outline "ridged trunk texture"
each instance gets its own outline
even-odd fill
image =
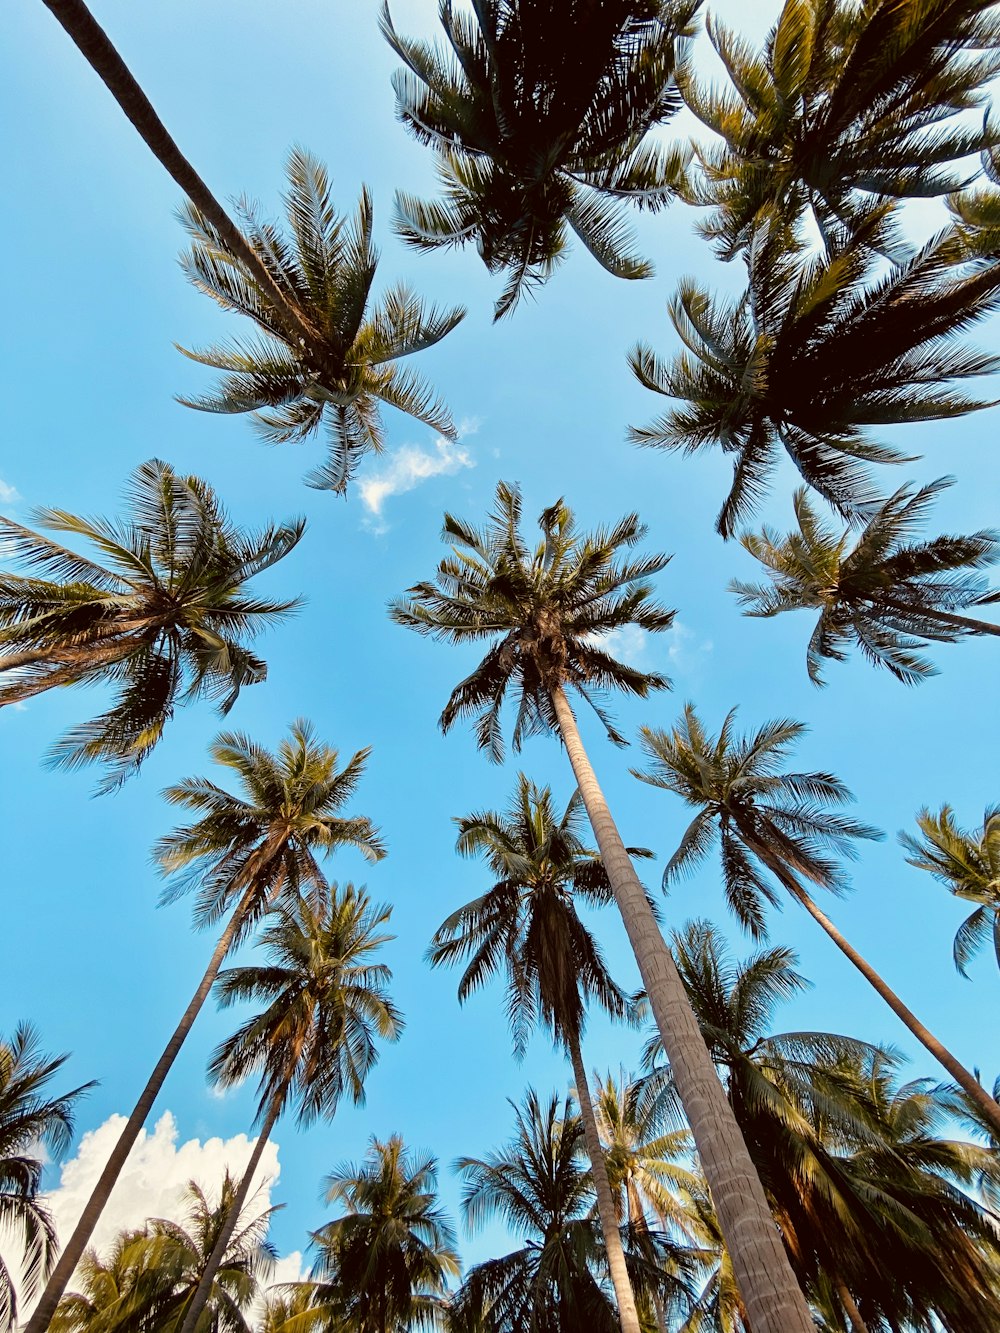
[[[641,975],[711,1192],[738,1286],[754,1333],[816,1333],[804,1296],[797,1283],[740,1130],[724,1092],[670,952],[663,939],[581,741],[576,720],[564,690],[558,685],[550,693],[561,733]]]
[[[573,1033],[566,1039],[573,1069],[588,1155],[591,1163],[591,1173],[597,1198],[598,1214],[605,1243],[610,1273],[616,1296],[622,1333],[642,1333],[633,1292],[626,1265],[614,1200],[582,1055],[578,1033]]]
[[[800,903],[864,977],[911,1033],[952,1076],[986,1117],[996,1133],[1000,1137],[1000,1106],[986,1091],[975,1077],[914,1014],[880,975],[841,933],[790,871],[763,843],[748,839],[746,843],[796,901]]]
[[[287,334],[308,348],[319,367],[326,357],[312,328],[276,284],[265,266],[192,165],[184,156],[106,34],[81,0],[43,0],[88,62],[105,84],[146,145],[180,188],[216,230],[232,254],[242,261],[268,300],[281,315]]]
[[[70,1238],[62,1252],[35,1310],[24,1329],[24,1333],[44,1333],[111,1194],[121,1171],[173,1063],[210,991],[221,966],[246,915],[259,891],[259,885],[252,883],[246,891],[217,944],[201,981],[155,1067],[124,1128]]]
[[[283,1105],[285,1088],[281,1088],[280,1095],[274,1097],[247,1166],[236,1190],[230,1210],[218,1237],[182,1323],[180,1333],[194,1333],[200,1316],[210,1296],[215,1277],[222,1263],[246,1200],[252,1180]]]

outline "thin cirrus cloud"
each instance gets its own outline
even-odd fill
[[[466,437],[475,433],[477,422],[462,422],[458,439],[453,441],[437,436],[432,449],[407,444],[388,454],[381,466],[358,481],[358,489],[362,502],[368,511],[366,526],[375,533],[385,532],[388,527],[384,514],[385,502],[393,497],[411,491],[429,479],[458,472],[475,466],[475,460],[464,444]]]
[[[151,1132],[141,1131],[89,1243],[100,1254],[106,1254],[119,1231],[140,1228],[151,1218],[165,1218],[184,1224],[186,1210],[184,1192],[189,1181],[196,1180],[211,1202],[216,1201],[226,1166],[237,1179],[247,1166],[255,1141],[240,1133],[227,1141],[217,1137],[178,1143],[177,1123],[169,1110],[164,1112]],[[113,1114],[99,1127],[82,1135],[76,1156],[62,1165],[59,1186],[42,1197],[52,1215],[59,1238],[69,1237],[125,1124],[125,1117]],[[272,1141],[266,1146],[252,1184],[248,1204],[256,1214],[264,1212],[271,1204],[271,1191],[279,1175],[278,1144]],[[296,1252],[279,1259],[268,1282],[275,1283],[299,1280],[302,1272],[302,1255]],[[26,1302],[21,1315],[29,1315],[32,1303]]]
[[[651,661],[660,664],[665,662],[672,671],[682,676],[695,673],[713,649],[712,641],[700,638],[687,624],[676,617],[669,629],[661,635],[653,636],[638,625],[627,625],[594,637],[594,641],[610,654],[627,663],[638,666],[647,666]]]
[[[15,487],[9,484],[0,477],[0,503],[7,504],[12,504],[21,498]]]

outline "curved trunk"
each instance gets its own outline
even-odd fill
[[[754,1333],[814,1333],[814,1323],[793,1273],[761,1185],[696,1020],[670,952],[663,939],[585,751],[572,709],[561,685],[550,691],[561,733],[644,984],[708,1182],[736,1278]]]
[[[109,90],[146,145],[180,188],[216,230],[230,251],[245,265],[268,300],[281,315],[288,334],[306,346],[320,367],[324,364],[325,356],[314,331],[298,309],[277,286],[264,264],[190,163],[183,155],[108,37],[81,0],[43,0]]]
[[[34,1312],[24,1329],[24,1333],[44,1333],[111,1194],[119,1175],[174,1061],[211,989],[220,968],[247,913],[260,890],[258,883],[251,883],[218,941],[206,971],[174,1032],[160,1057],[121,1134],[68,1242],[63,1250]]]
[[[216,1275],[223,1261],[232,1236],[247,1198],[249,1188],[284,1102],[284,1096],[290,1080],[286,1080],[278,1094],[274,1097],[247,1166],[236,1190],[232,1205],[217,1239],[182,1323],[180,1333],[194,1333],[203,1310],[209,1298]]]
[[[632,1288],[626,1265],[615,1205],[583,1060],[578,1032],[567,1035],[567,1048],[571,1059],[587,1150],[591,1163],[591,1172],[597,1198],[598,1215],[605,1243],[611,1277],[615,1292],[619,1315],[619,1320],[623,1333],[640,1333],[641,1328]]]
[[[0,706],[21,701],[54,687],[73,683],[85,675],[124,660],[142,645],[142,641],[131,640],[102,646],[85,645],[44,650],[34,649],[0,655],[0,676],[7,672],[51,662],[53,668],[45,676],[24,681],[0,684]]]
[[[838,1277],[834,1277],[834,1288],[851,1326],[852,1333],[869,1333],[868,1328],[856,1305],[850,1292],[843,1280]]]
[[[1000,636],[1000,625],[935,609],[928,609],[921,607],[918,613],[919,615],[956,629],[960,632],[972,634],[988,634]],[[911,614],[915,613],[903,603],[885,597],[884,604],[891,609]]]
[[[938,1062],[947,1070],[981,1111],[996,1133],[1000,1136],[1000,1105],[990,1096],[971,1072],[920,1021],[881,976],[839,931],[799,882],[771,850],[754,838],[747,838],[747,845],[789,893],[817,922],[841,951],[853,964],[911,1033]]]

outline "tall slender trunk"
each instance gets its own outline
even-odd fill
[[[582,1055],[578,1032],[571,1032],[567,1037],[567,1048],[571,1059],[586,1144],[591,1163],[591,1172],[597,1198],[598,1215],[604,1238],[610,1273],[616,1296],[622,1333],[640,1333],[641,1327],[625,1259],[612,1191]]]
[[[764,844],[755,838],[746,838],[747,844],[795,900],[799,902],[864,977],[911,1033],[952,1076],[982,1112],[1000,1137],[1000,1106],[986,1091],[975,1077],[927,1027],[923,1024],[879,974],[842,934],[778,857]]]
[[[954,628],[962,632],[974,634],[988,634],[1000,636],[1000,625],[965,616],[934,609],[920,608],[916,614]],[[891,609],[898,610],[904,613],[914,614],[913,609],[908,607],[904,602],[898,602],[890,598],[884,598],[883,603]]]
[[[846,1284],[838,1275],[834,1277],[834,1288],[846,1315],[851,1325],[852,1333],[869,1333],[868,1327],[860,1313]]]
[[[557,685],[550,693],[559,727],[639,968],[712,1195],[737,1282],[754,1333],[814,1333],[814,1325],[802,1293],[796,1281],[757,1174],[699,1028],[671,954],[662,937],[582,743],[573,711],[562,687]]]
[[[315,332],[295,303],[291,301],[275,282],[267,268],[191,164],[184,156],[106,34],[81,0],[43,0],[106,86],[149,149],[181,189],[215,229],[231,253],[243,263],[267,299],[280,314],[288,335],[309,350],[320,368],[327,358]]]
[[[208,966],[178,1025],[161,1055],[122,1132],[70,1238],[62,1252],[35,1310],[25,1328],[23,1333],[44,1333],[111,1194],[119,1175],[174,1061],[210,991],[220,968],[244,919],[260,889],[256,881],[250,884],[217,943]]]
[[[251,1183],[274,1126],[280,1114],[290,1078],[284,1081],[279,1093],[272,1098],[270,1107],[247,1166],[236,1190],[231,1207],[208,1260],[181,1326],[180,1333],[194,1333],[203,1310],[209,1298],[216,1274],[221,1266],[247,1197]]]

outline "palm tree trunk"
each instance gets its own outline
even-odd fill
[[[610,1273],[615,1292],[622,1333],[642,1333],[634,1296],[626,1265],[615,1205],[583,1060],[578,1031],[567,1034],[567,1048],[571,1059],[586,1144],[591,1163],[591,1172],[597,1198],[598,1214],[604,1238]]]
[[[869,1333],[868,1328],[856,1305],[850,1292],[843,1280],[838,1275],[834,1280],[834,1287],[838,1297],[851,1324],[852,1333]]]
[[[206,971],[174,1032],[159,1059],[122,1132],[70,1238],[62,1252],[35,1310],[25,1328],[23,1333],[45,1333],[57,1306],[111,1194],[119,1175],[174,1061],[211,989],[217,974],[255,897],[260,891],[257,881],[250,884],[217,943]]]
[[[771,850],[755,838],[746,837],[747,845],[787,890],[817,922],[841,951],[853,964],[911,1033],[952,1076],[981,1111],[996,1133],[1000,1136],[1000,1106],[986,1091],[975,1077],[920,1021],[881,976],[839,931],[799,882]]]
[[[953,627],[962,632],[974,634],[988,634],[1000,636],[1000,625],[935,609],[921,607],[917,613],[922,617],[938,621],[939,623]],[[914,611],[903,602],[898,602],[890,598],[883,598],[884,604],[891,609],[914,615]]]
[[[194,1333],[203,1310],[209,1298],[216,1275],[225,1257],[227,1249],[245,1203],[251,1183],[270,1135],[282,1109],[290,1078],[287,1078],[272,1100],[269,1110],[248,1163],[234,1195],[231,1207],[208,1260],[181,1326],[180,1333]]]
[[[266,267],[190,163],[183,155],[108,37],[81,0],[43,0],[114,97],[149,149],[182,190],[216,230],[229,250],[245,265],[268,300],[281,315],[289,336],[306,346],[321,368],[326,358],[314,331],[301,312],[278,287]]]
[[[664,941],[583,746],[573,711],[561,685],[549,691],[559,727],[636,959],[710,1188],[753,1333],[814,1333],[814,1325],[802,1293],[796,1281],[753,1164],[699,1028],[671,954]]]

